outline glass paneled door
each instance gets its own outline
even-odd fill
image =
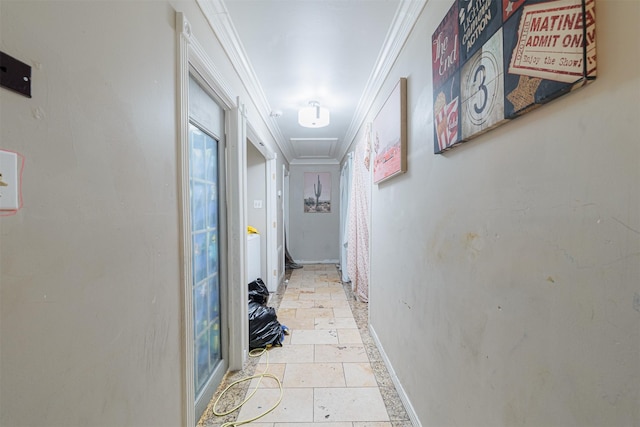
[[[222,360],[221,343],[221,327],[219,241],[218,208],[218,142],[194,124],[190,124],[189,131],[191,223],[193,289],[195,357],[194,372],[195,392],[196,398],[201,395],[209,379]]]
[[[193,355],[188,371],[193,373],[195,416],[200,418],[228,368],[228,329],[227,306],[226,251],[226,237],[225,194],[225,153],[224,111],[213,98],[208,86],[195,75],[191,74],[189,84],[189,113],[188,144],[185,151],[189,172],[188,189],[189,201],[185,224],[185,251],[190,253],[190,279],[186,282],[191,299],[188,303],[190,318],[187,324],[188,344]]]

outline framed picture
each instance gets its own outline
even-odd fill
[[[331,173],[327,172],[304,172],[304,190],[303,194],[304,200],[304,213],[331,213]]]
[[[374,156],[373,169],[374,183],[378,184],[397,175],[407,171],[407,78],[401,78],[388,97],[372,123],[372,135]]]
[[[589,82],[596,78],[595,24],[595,0],[455,0],[432,36],[432,60],[434,152],[439,154],[532,110]]]

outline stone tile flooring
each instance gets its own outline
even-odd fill
[[[411,423],[399,398],[378,351],[368,331],[367,318],[367,304],[358,302],[352,294],[350,284],[341,283],[339,272],[333,264],[306,265],[301,269],[293,270],[288,283],[284,283],[270,299],[269,305],[276,307],[279,322],[291,330],[282,347],[271,348],[268,353],[268,371],[280,379],[283,386],[283,397],[279,406],[272,412],[249,425],[256,427],[304,427],[319,423],[324,427],[410,427]],[[211,403],[198,424],[202,426],[219,426],[225,422],[245,420],[260,414],[273,405],[279,397],[279,390],[274,379],[263,378],[254,396],[237,411],[223,417],[213,415]],[[267,354],[257,358],[249,358],[242,371],[229,373],[214,396],[212,403],[227,385],[238,379],[265,371]],[[234,387],[218,405],[217,410],[221,412],[238,404],[257,386],[257,379]]]

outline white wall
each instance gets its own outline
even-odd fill
[[[53,426],[106,425],[179,425],[182,415],[181,404],[178,241],[175,104],[175,34],[167,4],[137,2],[117,7],[102,2],[2,2],[2,50],[34,66],[31,100],[1,89],[1,147],[21,152],[26,158],[23,187],[24,207],[17,215],[2,219],[1,331],[2,367],[0,422],[3,426],[49,425]]]
[[[339,186],[340,170],[339,165],[290,165],[289,215],[291,235],[287,236],[289,244],[289,253],[296,262],[307,263],[336,263],[339,259],[339,219],[340,199]],[[331,213],[304,213],[304,172],[331,172]]]
[[[111,2],[107,1],[5,1],[0,2],[0,46],[3,51],[33,66],[31,100],[0,88],[0,148],[18,151],[26,157],[23,186],[24,208],[14,216],[0,218],[0,426],[132,426],[179,426],[184,421],[181,334],[182,317],[177,156],[177,104],[175,10],[184,11],[194,34],[227,81],[231,91],[246,103],[249,119],[264,142],[276,146],[257,115],[242,84],[194,1]]]
[[[433,155],[432,95],[430,57],[432,34],[452,2],[432,0],[426,7],[381,93],[386,95],[400,76],[408,76],[409,145],[407,173],[374,187],[372,200],[370,322],[422,426],[621,426],[640,425],[640,140],[637,127],[640,120],[640,53],[638,49],[640,5],[637,1],[597,1],[598,75],[596,82],[442,155]]]

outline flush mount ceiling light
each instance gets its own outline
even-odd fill
[[[328,109],[320,107],[320,104],[316,101],[310,101],[309,106],[299,110],[298,115],[298,122],[301,126],[311,128],[319,128],[327,126],[330,121],[330,115]]]

